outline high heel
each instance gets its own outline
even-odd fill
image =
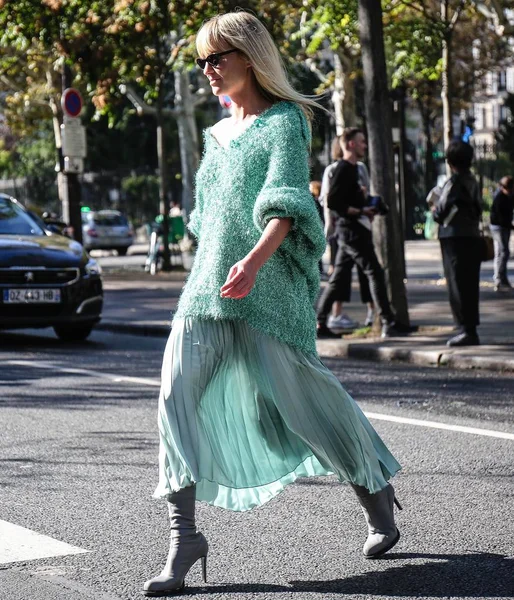
[[[207,583],[207,555],[201,557],[202,567],[202,572],[203,582],[206,583]]]
[[[168,496],[168,505],[171,531],[170,542],[170,547],[166,564],[160,575],[145,582],[143,589],[143,595],[151,597],[155,597],[181,593],[185,587],[185,578],[193,565],[201,559],[203,582],[207,581],[207,562],[208,544],[202,533],[197,532],[194,518],[195,504],[195,487],[191,486],[180,490]]]
[[[363,547],[363,554],[365,558],[371,559],[378,558],[394,547],[400,539],[400,533],[394,521],[394,504],[402,511],[402,506],[396,498],[392,487],[389,483],[387,487],[377,493],[371,494],[365,487],[353,485],[352,486],[356,493],[367,523],[368,529],[368,537]]]

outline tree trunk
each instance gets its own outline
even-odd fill
[[[180,148],[182,179],[182,208],[185,212],[187,218],[192,210],[194,202],[193,192],[194,182],[194,178],[199,162],[198,134],[194,112],[194,102],[189,87],[189,77],[187,73],[182,71],[175,71],[175,107],[177,114],[177,120]]]
[[[385,272],[388,291],[397,322],[405,326],[409,326],[408,306],[404,281],[405,275],[405,266],[404,251],[400,229],[395,191],[393,149],[391,122],[391,106],[388,89],[383,36],[382,11],[380,0],[359,0],[359,17],[365,96],[365,106],[368,130],[372,193],[381,195],[391,209],[386,217],[376,217],[374,224],[374,238]]]
[[[162,112],[163,97],[162,88],[160,84],[156,110],[157,140],[157,153],[159,173],[159,212],[162,217],[163,249],[163,258],[162,271],[171,271],[171,258],[169,244],[169,226],[168,181],[166,159],[166,145],[164,129],[164,120]]]
[[[334,87],[331,98],[334,109],[336,125],[336,134],[341,135],[345,127],[351,126],[355,126],[355,97],[353,87],[353,83],[349,76],[351,69],[351,62],[347,60],[336,51],[333,55],[334,67]]]
[[[344,98],[343,107],[344,121],[347,126],[357,126],[356,117],[355,94],[354,84],[350,76],[354,69],[354,66],[351,59],[344,55],[340,57],[343,66],[344,84]]]
[[[345,77],[341,60],[337,52],[334,52],[333,56],[334,64],[334,87],[331,98],[333,104],[335,116],[336,135],[341,136],[346,125],[344,115],[343,106],[345,98],[345,87],[344,83]]]
[[[453,136],[452,111],[451,108],[452,95],[451,91],[451,32],[447,31],[444,36],[442,46],[442,81],[441,96],[443,112],[443,141],[444,151],[446,151],[450,143]],[[442,0],[441,5],[441,17],[442,23],[448,26],[449,18],[449,0]],[[447,176],[451,177],[451,171],[447,162],[446,167]]]
[[[435,168],[435,164],[433,155],[434,147],[432,137],[430,113],[430,109],[425,107],[422,101],[418,100],[418,106],[422,119],[424,136],[425,138],[425,195],[433,188],[436,183]]]

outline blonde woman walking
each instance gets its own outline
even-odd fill
[[[195,499],[235,511],[245,511],[266,503],[299,477],[335,474],[353,486],[364,510],[369,532],[363,551],[366,557],[378,557],[392,547],[400,537],[393,518],[394,491],[388,481],[400,468],[365,416],[316,354],[316,319],[313,307],[319,284],[318,262],[326,246],[321,222],[309,191],[308,159],[311,115],[316,103],[295,91],[289,83],[271,36],[257,18],[243,11],[216,16],[204,24],[197,36],[198,63],[216,95],[230,96],[234,113],[205,131],[205,150],[196,180],[196,205],[188,226],[199,242],[194,265],[181,297],[163,359],[161,392],[159,401],[160,479],[154,496],[167,499],[171,523],[171,543],[167,562],[161,574],[143,585],[146,596],[159,596],[182,591],[189,568],[201,558],[204,568],[209,544],[195,526]]]

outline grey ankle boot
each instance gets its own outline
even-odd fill
[[[206,583],[206,560],[208,549],[208,544],[202,533],[197,532],[195,522],[195,505],[196,493],[195,486],[190,486],[168,495],[168,504],[170,520],[171,537],[169,553],[165,567],[159,576],[145,582],[143,592],[145,596],[160,596],[181,592],[184,588],[186,575],[195,562],[202,558],[203,579]]]
[[[400,533],[395,524],[394,515],[394,502],[401,511],[402,507],[396,499],[393,488],[389,483],[388,486],[379,492],[372,495],[365,487],[353,485],[352,486],[356,493],[364,514],[368,527],[368,537],[363,548],[363,555],[367,558],[377,558],[382,555],[395,546],[400,538]]]

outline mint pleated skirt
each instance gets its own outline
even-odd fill
[[[175,319],[164,353],[158,419],[160,437],[159,483],[153,497],[161,497],[195,483],[197,500],[236,511],[244,511],[264,504],[299,477],[336,474],[341,481],[363,486],[373,493],[383,489],[400,467],[360,409],[334,376],[315,355],[305,353],[253,329],[244,321],[219,320]]]

